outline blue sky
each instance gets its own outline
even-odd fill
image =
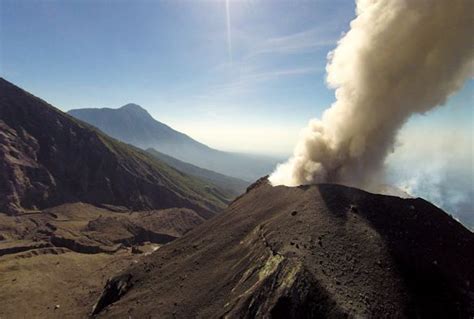
[[[154,117],[212,146],[220,149],[285,155],[290,153],[301,129],[310,118],[319,116],[334,101],[333,92],[325,87],[325,65],[328,52],[334,48],[342,33],[348,30],[350,21],[354,16],[354,3],[346,0],[228,1],[229,20],[226,13],[226,1],[136,1],[72,0],[68,1],[0,0],[1,19],[0,42],[1,47],[0,66],[1,76],[41,97],[63,110],[85,107],[118,107],[129,102],[137,103],[148,109]],[[408,127],[431,127],[445,131],[457,131],[472,135],[473,114],[472,107],[474,85],[472,79],[463,90],[451,98],[446,107],[411,120]]]

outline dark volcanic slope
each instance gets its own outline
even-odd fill
[[[422,199],[408,199],[372,194],[359,190],[336,185],[318,185],[294,188],[272,187],[262,179],[222,214],[198,227],[183,237],[165,246],[133,268],[110,282],[97,311],[120,295],[121,299],[100,312],[100,316],[110,318],[241,318],[411,318],[467,318],[473,314],[474,252],[474,235],[445,213]]]
[[[143,149],[152,148],[178,159],[218,173],[252,181],[263,175],[270,173],[277,163],[278,159],[235,153],[225,152],[213,149],[170,127],[156,120],[144,109],[140,106],[135,104],[127,104],[117,109],[105,108],[90,108],[70,110],[69,114],[98,128],[107,134],[124,142],[134,145]]]
[[[207,217],[217,210],[225,206],[225,199],[218,189],[196,178],[184,175],[143,151],[117,141],[59,111],[50,105],[0,78],[0,212],[15,213],[23,210],[40,209],[57,205],[63,203],[80,201],[95,204],[105,204],[122,205],[137,210],[176,207],[187,207],[202,213]]]

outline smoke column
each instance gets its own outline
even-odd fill
[[[356,5],[356,18],[351,22],[350,29],[339,42],[335,50],[328,55],[327,84],[335,90],[336,101],[324,112],[321,120],[313,119],[303,131],[292,156],[286,163],[279,165],[270,178],[272,184],[293,186],[303,184],[322,182],[332,182],[370,188],[370,183],[382,169],[385,158],[393,149],[397,132],[412,114],[425,112],[444,103],[449,95],[460,89],[467,78],[473,75],[474,65],[474,0],[357,0]]]

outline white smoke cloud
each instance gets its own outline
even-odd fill
[[[421,197],[436,205],[452,215],[469,228],[474,229],[474,138],[471,127],[465,127],[461,124],[457,127],[445,127],[441,129],[435,125],[427,125],[417,121],[407,124],[399,135],[396,149],[394,153],[389,155],[385,163],[387,181],[410,194],[416,197]]]
[[[330,87],[335,88],[336,102],[324,112],[321,120],[314,118],[304,130],[291,158],[286,163],[279,165],[270,178],[271,184],[292,186],[317,182],[335,182],[370,188],[370,183],[381,172],[385,158],[393,150],[397,132],[413,114],[425,112],[445,102],[447,97],[461,88],[466,78],[474,73],[474,46],[471,38],[474,33],[474,25],[472,15],[474,11],[474,0],[357,0],[357,17],[351,23],[351,28],[339,42],[337,48],[329,54],[327,69],[327,82]]]

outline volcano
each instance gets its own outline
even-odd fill
[[[93,315],[102,318],[391,318],[470,318],[474,313],[474,235],[446,213],[421,198],[402,198],[368,193],[358,189],[332,184],[323,184],[290,188],[282,186],[272,187],[264,177],[251,186],[244,195],[237,199],[222,213],[154,253],[109,281],[94,308]]]

